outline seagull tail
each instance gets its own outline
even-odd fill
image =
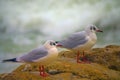
[[[5,62],[19,62],[15,59],[17,58],[14,58],[10,59],[2,60],[3,64]]]

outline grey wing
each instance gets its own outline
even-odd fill
[[[48,53],[47,49],[45,47],[42,47],[35,49],[30,52],[27,54],[20,57],[20,60],[26,62],[33,62],[31,61],[35,60],[45,57]]]
[[[58,42],[58,44],[62,45],[62,47],[71,49],[77,47],[79,45],[81,45],[87,42],[88,41],[86,37],[86,34],[83,30],[82,32],[78,32],[71,35],[71,36],[64,40]]]

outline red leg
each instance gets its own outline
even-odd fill
[[[85,56],[84,50],[83,52],[82,61],[85,63],[90,63],[90,62]]]
[[[43,64],[42,66],[39,66],[39,68],[40,76],[45,77],[49,75],[45,72],[45,70]]]
[[[78,50],[77,57],[77,63],[81,63],[79,59],[80,59],[80,54]]]

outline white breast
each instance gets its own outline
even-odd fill
[[[55,48],[53,48],[49,50],[49,54],[46,56],[37,60],[34,60],[34,62],[38,62],[43,65],[45,65],[51,63],[57,59],[58,54],[58,50]]]
[[[85,38],[88,40],[85,44],[77,46],[77,47],[73,49],[76,50],[82,51],[91,49],[95,44],[97,40],[97,37],[95,33],[92,33]]]

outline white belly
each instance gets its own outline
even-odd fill
[[[84,44],[76,47],[72,50],[78,51],[82,51],[91,49],[95,44],[97,40],[97,39],[96,35],[93,36],[92,34],[92,37],[89,36],[87,37],[88,41]]]
[[[48,55],[44,57],[37,60],[34,60],[34,62],[41,63],[39,64],[45,65],[49,64],[56,60],[58,56],[58,52],[56,48],[55,50],[54,48],[50,50]]]

